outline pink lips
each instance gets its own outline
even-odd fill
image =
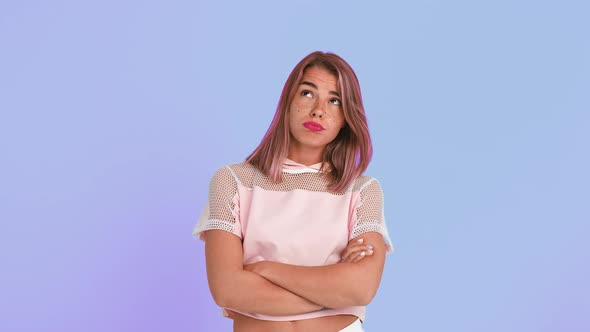
[[[306,128],[312,131],[317,132],[321,131],[325,129],[321,124],[312,121],[308,121],[303,124],[305,128]]]

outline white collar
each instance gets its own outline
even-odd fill
[[[283,172],[291,174],[312,173],[319,173],[323,164],[322,162],[307,166],[294,161],[290,159],[286,158],[283,164]]]

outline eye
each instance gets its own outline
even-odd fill
[[[311,91],[307,90],[303,90],[301,93],[302,96],[309,97],[313,97],[313,95]]]
[[[331,102],[332,104],[340,106],[341,104],[341,103],[340,99],[334,98],[330,100],[330,104]]]

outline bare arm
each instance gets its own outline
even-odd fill
[[[275,316],[300,314],[320,310],[322,306],[314,303],[283,288],[269,281],[257,274],[243,269],[243,250],[241,240],[236,236],[228,232],[220,230],[207,230],[205,249],[208,281],[210,290],[215,301],[219,306],[242,311]]]
[[[347,262],[324,266],[307,267],[266,261],[253,264],[247,267],[262,276],[269,281],[313,302],[329,308],[335,308],[362,305],[367,305],[373,298],[379,286],[383,271],[385,259],[386,247],[382,235],[376,232],[368,232],[359,237],[364,239],[364,243],[374,245],[373,255],[364,257],[361,261],[351,263]]]

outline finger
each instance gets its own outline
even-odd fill
[[[346,263],[352,262],[352,258],[356,256],[356,254],[351,254],[353,255],[349,255],[345,257],[341,260],[341,262]]]
[[[362,239],[357,239],[359,240],[349,242],[342,252],[341,255],[341,257],[346,257],[352,252],[354,252],[354,249],[360,247],[358,246],[363,246],[364,239],[360,238]]]
[[[374,248],[371,244],[367,243],[364,243],[363,239],[359,239],[358,241],[350,242],[344,250],[348,250],[359,247],[366,247],[367,250],[371,250]]]
[[[360,252],[353,257],[352,257],[348,260],[353,263],[355,263],[359,261],[368,256],[370,256],[373,254],[373,250],[372,249],[368,249],[361,252]]]
[[[363,251],[367,250],[365,246],[361,245],[359,246],[357,246],[349,248],[346,249],[345,252],[342,257],[343,260],[347,260],[348,259],[352,257],[350,256],[354,256]]]
[[[341,262],[351,263],[353,262],[355,258],[357,258],[358,255],[359,257],[360,252],[356,252],[358,253],[354,253],[350,255],[344,260]]]
[[[370,245],[357,245],[349,247],[344,250],[342,255],[342,259],[343,261],[349,259],[350,256],[353,255],[357,254],[361,251],[367,251],[367,254],[372,254],[373,246],[369,244]]]
[[[362,251],[353,256],[350,260],[351,263],[355,263],[361,260],[366,257],[366,251]]]
[[[358,261],[367,256],[367,255],[369,251],[366,249],[362,249],[350,254],[346,259],[345,262],[354,262]],[[372,250],[371,253],[372,255]]]

